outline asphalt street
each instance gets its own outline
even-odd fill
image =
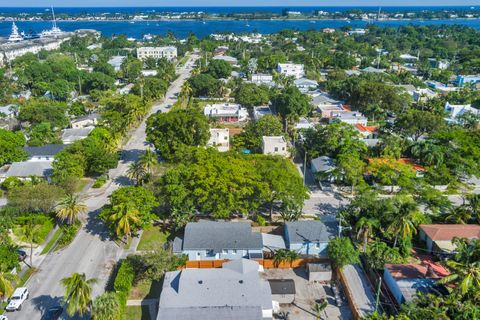
[[[26,284],[30,292],[30,298],[24,302],[21,311],[8,313],[9,320],[34,320],[41,319],[47,309],[52,306],[62,304],[61,300],[64,290],[60,282],[62,278],[70,276],[73,272],[85,273],[88,278],[93,278],[97,280],[92,289],[94,297],[103,292],[111,271],[125,251],[109,238],[108,229],[96,217],[99,211],[108,201],[108,197],[113,191],[121,186],[130,183],[125,174],[130,163],[136,160],[143,150],[148,147],[145,131],[147,121],[143,121],[139,127],[135,129],[127,143],[123,146],[121,159],[117,168],[110,170],[109,175],[111,179],[107,185],[100,189],[89,189],[84,197],[89,211],[82,228],[72,243],[65,249],[49,254],[38,267],[39,269]],[[174,103],[183,83],[190,76],[193,64],[199,56],[194,53],[189,58],[186,64],[177,70],[178,77],[171,85],[163,102],[152,107],[151,113],[165,112],[169,110],[168,106]]]

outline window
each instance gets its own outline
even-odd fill
[[[228,254],[228,250],[224,249],[222,250],[222,254]]]
[[[195,254],[199,257],[201,254],[202,253],[198,252]]]
[[[320,249],[320,243],[316,242],[318,243],[315,243],[315,247],[316,249]]]
[[[278,152],[278,147],[275,147],[274,150],[276,152]]]
[[[233,254],[237,254],[237,250],[235,248],[233,251],[232,249]]]

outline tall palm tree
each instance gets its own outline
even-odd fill
[[[393,234],[395,234],[394,247],[396,247],[399,234],[402,239],[406,239],[411,237],[416,231],[417,220],[418,212],[414,211],[407,213],[399,216],[392,222],[387,231]]]
[[[60,202],[58,206],[59,208],[56,214],[58,219],[69,224],[73,224],[77,221],[79,217],[87,211],[87,207],[81,200],[78,196],[71,194],[67,194],[67,196]]]
[[[147,173],[144,167],[140,162],[141,161],[136,161],[132,163],[128,166],[127,172],[127,176],[134,181],[136,185],[141,185]]]
[[[139,162],[147,173],[152,174],[155,167],[158,163],[157,156],[155,152],[150,149],[148,149],[139,157]]]
[[[472,218],[472,213],[468,207],[467,205],[461,205],[461,206],[453,208],[445,218],[445,221],[449,223],[462,224],[467,224]]]
[[[8,297],[12,294],[13,294],[14,288],[14,283],[18,281],[18,277],[15,275],[8,272],[0,272],[0,297],[0,301]]]
[[[357,238],[359,238],[363,235],[363,251],[366,252],[368,239],[370,234],[374,228],[378,228],[380,225],[380,223],[378,219],[363,217],[361,217],[355,225],[357,230],[358,230],[357,234]]]
[[[91,294],[91,285],[96,282],[96,279],[88,279],[87,281],[85,274],[74,273],[69,277],[61,279],[61,283],[65,289],[64,299],[66,304],[66,310],[68,315],[72,317],[76,314],[83,316],[87,314],[90,308],[92,303]]]
[[[181,95],[188,98],[189,99],[193,92],[193,90],[189,82],[187,81],[186,80],[182,86],[181,91]]]
[[[32,219],[29,219],[27,225],[26,223],[23,227],[22,225],[21,231],[22,233],[21,238],[29,243],[29,247],[30,251],[29,260],[30,260],[29,267],[32,268],[33,266],[33,245],[35,240],[39,235],[41,231],[41,226],[33,223]]]
[[[115,232],[117,237],[121,238],[125,236],[127,237],[127,241],[128,243],[128,238],[131,234],[133,228],[132,228],[134,224],[138,223],[139,219],[139,211],[130,203],[121,203],[112,208],[112,214],[109,218],[110,222],[112,222],[115,226]]]

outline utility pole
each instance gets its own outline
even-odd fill
[[[307,151],[305,151],[304,160],[303,175],[303,180],[305,186],[306,183],[306,172],[307,156]]]

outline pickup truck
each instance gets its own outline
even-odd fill
[[[9,302],[6,308],[5,307],[6,311],[16,311],[21,310],[22,304],[29,296],[29,292],[27,288],[25,287],[20,287],[15,290],[13,294],[10,298]]]

